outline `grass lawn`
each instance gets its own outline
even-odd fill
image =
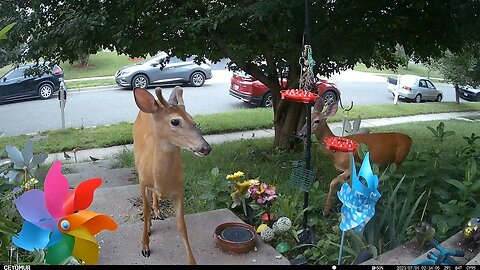
[[[397,71],[389,70],[378,70],[372,67],[368,68],[364,65],[364,64],[360,63],[355,66],[354,70],[359,71],[365,72],[378,73],[379,75],[386,74],[397,74],[401,75],[408,74],[416,75],[424,77],[437,78],[443,78],[443,76],[439,71],[435,70],[431,70],[429,74],[429,69],[423,65],[419,64],[411,63],[408,64],[408,70],[404,68],[406,67],[400,66]]]
[[[57,130],[41,132],[36,135],[25,135],[0,137],[0,149],[4,149],[6,145],[14,145],[22,148],[27,138],[31,138],[36,142],[34,145],[35,151],[52,153],[66,151],[70,151],[75,148],[82,149],[105,147],[128,144],[132,143],[131,131],[132,127],[132,123],[124,122],[120,123],[92,128]],[[273,127],[273,110],[270,108],[256,108],[247,110],[242,109],[223,113],[204,115],[199,115],[194,118],[203,134],[215,134],[238,131],[252,130]],[[348,116],[351,121],[359,115],[364,119],[370,118],[391,117],[432,113],[460,111],[476,111],[480,110],[480,103],[463,103],[459,104],[453,103],[444,102],[440,103],[423,103],[419,104],[411,103],[405,103],[394,105],[390,104],[384,105],[373,105],[355,106],[350,112]],[[335,116],[328,119],[329,122],[339,122],[343,116],[342,112],[338,112]],[[231,121],[232,117],[236,119],[236,122]]]

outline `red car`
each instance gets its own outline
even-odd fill
[[[273,105],[270,91],[267,86],[266,86],[255,78],[243,72],[236,71],[231,78],[231,84],[229,94],[232,96],[255,106],[270,107]],[[317,82],[317,87],[319,95],[323,97],[326,106],[340,99],[340,93],[335,83],[328,80],[322,79]]]

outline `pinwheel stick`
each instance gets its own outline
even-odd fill
[[[338,262],[339,266],[342,262],[343,248],[345,235],[345,231],[342,230],[342,233],[340,246]],[[353,160],[353,152],[349,152],[349,157],[351,161],[349,164],[350,164],[350,175],[353,175],[353,173],[352,171],[355,167]]]

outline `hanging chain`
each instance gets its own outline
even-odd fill
[[[312,91],[316,92],[313,67],[315,65],[315,61],[313,59],[312,54],[312,50],[310,45],[305,45],[304,50],[301,57],[299,59],[300,69],[300,73],[299,88],[308,91]]]

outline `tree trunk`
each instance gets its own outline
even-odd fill
[[[86,53],[80,53],[79,56],[79,63],[80,67],[87,67],[89,64],[89,58],[90,54]]]
[[[275,134],[274,145],[283,148],[288,149],[292,149],[299,145],[298,144],[300,140],[295,137],[297,131],[304,125],[305,121],[306,113],[306,109],[307,105],[305,104],[281,100],[279,105],[275,107],[274,111],[274,115],[275,119],[274,122]]]

